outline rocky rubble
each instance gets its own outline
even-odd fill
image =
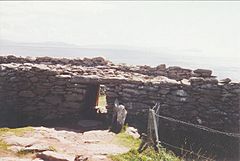
[[[29,57],[16,57],[12,55],[7,56],[0,56],[0,64],[8,64],[12,63],[23,64],[42,64],[49,65],[50,68],[56,65],[61,68],[61,64],[65,70],[65,65],[74,69],[69,70],[74,71],[79,74],[88,75],[90,74],[103,76],[107,74],[113,75],[118,77],[119,75],[124,76],[124,73],[128,74],[133,73],[137,74],[138,73],[147,76],[165,76],[169,78],[177,80],[188,79],[191,77],[200,77],[209,78],[213,77],[211,70],[203,69],[198,69],[193,71],[190,69],[185,69],[177,66],[169,67],[167,68],[165,64],[162,64],[155,67],[151,67],[146,65],[142,66],[136,66],[120,65],[122,64],[117,65],[101,57],[79,59],[56,58],[46,57],[35,57],[37,58]],[[83,67],[90,67],[88,68],[84,68],[81,70],[80,66]],[[87,73],[83,73],[84,70]]]

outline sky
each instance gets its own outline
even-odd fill
[[[176,1],[167,2],[155,1],[149,2],[145,1],[115,2],[93,2],[73,1],[69,2],[65,1],[58,2],[54,1],[47,1],[41,2],[37,1],[27,2],[4,2],[0,1],[0,39],[5,39],[20,42],[61,42],[83,46],[107,46],[147,48],[156,50],[161,49],[170,49],[177,52],[186,51],[185,53],[205,56],[220,57],[233,57],[240,58],[240,2],[182,2]]]

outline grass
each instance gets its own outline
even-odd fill
[[[30,132],[35,130],[31,127],[24,127],[22,128],[0,128],[0,136],[7,135],[5,134],[11,133],[17,136],[23,136],[26,132]]]
[[[128,152],[123,154],[115,155],[110,156],[110,158],[114,161],[181,161],[181,159],[175,156],[173,153],[169,152],[168,152],[164,149],[160,149],[160,151],[161,152],[157,153],[151,148],[149,148],[144,151],[145,152],[139,153],[136,149],[132,149]]]
[[[8,134],[12,134],[18,136],[22,136],[27,132],[29,132],[35,130],[31,127],[25,127],[21,128],[0,128],[0,154],[3,153],[10,151],[8,149],[9,145],[4,141],[1,138],[1,136],[8,135]]]
[[[99,95],[98,106],[105,107],[107,106],[106,97],[106,95],[101,95],[100,97]]]
[[[58,150],[53,146],[49,146],[49,150],[52,151],[56,152]]]
[[[127,134],[128,133],[122,132],[118,134],[117,134],[113,141],[115,143],[119,145],[125,146],[126,147],[133,148],[137,149],[141,142],[141,140],[140,139],[136,139],[132,136]]]
[[[99,95],[98,106],[97,104],[98,112],[102,113],[106,113],[107,112],[106,107],[107,106],[106,95],[101,95],[100,97]]]
[[[7,143],[0,139],[0,150],[7,150],[9,146],[8,147]]]
[[[113,141],[113,142],[123,146],[131,148],[132,149],[128,152],[123,154],[113,155],[108,156],[114,161],[181,161],[183,160],[176,156],[175,155],[173,152],[169,151],[168,151],[164,148],[160,147],[160,149],[159,153],[157,153],[151,148],[146,149],[144,152],[140,153],[137,150],[141,142],[141,140],[140,139],[136,139],[123,131],[123,132],[120,133],[116,135],[116,137]]]

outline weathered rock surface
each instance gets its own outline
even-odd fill
[[[140,138],[140,134],[139,134],[137,129],[132,127],[127,127],[125,132],[129,135],[132,136],[137,139],[138,138]]]
[[[37,138],[27,137],[29,138],[24,137],[12,136],[10,137],[6,136],[2,139],[9,145],[13,146],[28,147],[29,147],[37,143],[39,143],[39,140],[35,139]]]
[[[5,136],[0,136],[0,140],[1,138],[9,144],[9,150],[13,150],[16,155],[20,151],[23,153],[29,154],[31,155],[22,156],[23,159],[15,157],[1,157],[0,155],[0,160],[9,161],[18,161],[16,160],[24,161],[61,161],[110,161],[106,155],[123,153],[128,152],[129,148],[119,145],[114,142],[115,134],[106,130],[96,130],[88,131],[83,133],[75,132],[70,129],[53,128],[39,127],[34,127],[34,131],[27,132],[22,136],[9,135]],[[15,143],[11,140],[16,140]],[[30,143],[26,143],[27,140]]]
[[[62,154],[51,151],[43,151],[45,152],[38,153],[37,152],[36,157],[44,160],[51,161],[73,161],[75,157],[69,156]]]
[[[42,160],[36,160],[25,158],[11,157],[0,157],[0,160],[3,161],[44,161]]]

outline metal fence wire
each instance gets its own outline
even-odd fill
[[[208,132],[221,134],[222,135],[230,136],[231,137],[240,138],[240,134],[238,133],[229,133],[217,130],[207,127],[200,125],[198,125],[191,123],[186,122],[172,118],[160,115],[156,113],[155,112],[155,116],[156,116],[163,119],[174,122],[186,125],[200,129]]]
[[[217,130],[204,126],[191,123],[183,121],[169,117],[160,115],[159,112],[160,107],[160,103],[156,103],[153,108],[151,108],[149,109],[148,128],[148,136],[151,137],[150,140],[156,139],[156,141],[158,144],[160,143],[176,149],[189,153],[189,154],[197,156],[198,158],[202,158],[210,161],[215,159],[212,159],[189,150],[173,145],[163,141],[159,141],[158,131],[159,123],[159,119],[162,119],[177,123],[189,126],[205,131],[212,133],[223,135],[240,139],[240,133],[230,133]]]

